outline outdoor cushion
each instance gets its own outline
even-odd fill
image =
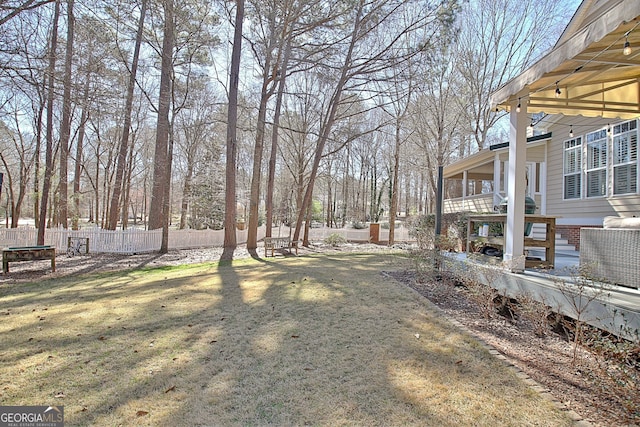
[[[628,217],[606,216],[603,221],[603,228],[623,228],[640,229],[640,217]]]

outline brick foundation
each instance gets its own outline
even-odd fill
[[[584,226],[576,225],[556,225],[556,232],[560,234],[562,238],[566,239],[570,245],[574,245],[576,248],[576,250],[580,250],[580,228]],[[589,227],[594,228],[591,224]]]

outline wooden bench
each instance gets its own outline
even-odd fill
[[[264,239],[265,257],[267,257],[270,251],[271,257],[275,257],[275,251],[279,251],[284,253],[285,250],[291,253],[292,249],[296,249],[295,250],[296,255],[298,255],[298,241],[292,241],[287,237],[265,237]]]
[[[9,273],[9,263],[12,262],[41,260],[51,259],[51,268],[54,273],[55,271],[55,247],[49,246],[28,246],[26,247],[10,247],[2,250],[3,258],[3,273]]]

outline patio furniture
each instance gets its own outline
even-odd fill
[[[292,249],[296,249],[295,250],[296,255],[298,255],[298,241],[293,241],[288,237],[264,237],[264,243],[265,257],[268,256],[269,252],[271,253],[271,257],[275,257],[275,251],[279,251],[283,253],[283,255],[285,251],[292,253]]]
[[[588,274],[594,279],[610,283],[638,289],[640,285],[640,260],[638,256],[640,252],[640,218],[629,218],[628,222],[620,218],[605,218],[604,224],[606,228],[580,228],[580,267],[588,270]],[[609,228],[610,224],[617,228]]]

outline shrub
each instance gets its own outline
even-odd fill
[[[466,241],[468,213],[451,213],[442,215],[441,234],[437,245],[441,249],[451,251],[463,246]],[[412,217],[407,220],[406,225],[409,229],[409,234],[416,237],[419,247],[425,249],[434,247],[435,241],[435,214],[421,215]]]
[[[470,264],[466,263],[451,265],[449,269],[453,277],[467,290],[469,297],[477,306],[482,315],[486,319],[491,319],[498,311],[498,309],[504,308],[504,299],[496,289],[498,283],[504,275],[504,270],[498,263],[490,262],[488,264],[482,265],[475,265],[470,270]]]
[[[384,222],[380,224],[380,226],[381,228],[386,230],[390,229],[390,223],[388,222]],[[395,221],[395,222],[394,226],[396,230],[402,226],[402,222],[400,221]]]
[[[335,247],[339,246],[339,245],[347,243],[347,241],[345,237],[337,233],[332,233],[332,234],[326,237],[324,241],[325,243]]]
[[[352,228],[357,229],[363,229],[367,228],[367,224],[365,222],[359,221],[353,221],[352,224]]]
[[[626,418],[623,422],[629,425],[637,425],[640,421],[640,341],[630,341],[609,334],[594,328],[586,328],[584,337],[589,350],[596,355],[597,371],[592,374],[592,379],[595,383],[604,393],[615,397],[624,409]]]
[[[539,337],[545,337],[551,330],[551,323],[549,319],[552,317],[552,311],[551,307],[547,305],[543,297],[536,298],[536,297],[529,293],[523,293],[517,296],[518,308],[518,312],[522,319],[527,321],[531,324],[534,334]]]

